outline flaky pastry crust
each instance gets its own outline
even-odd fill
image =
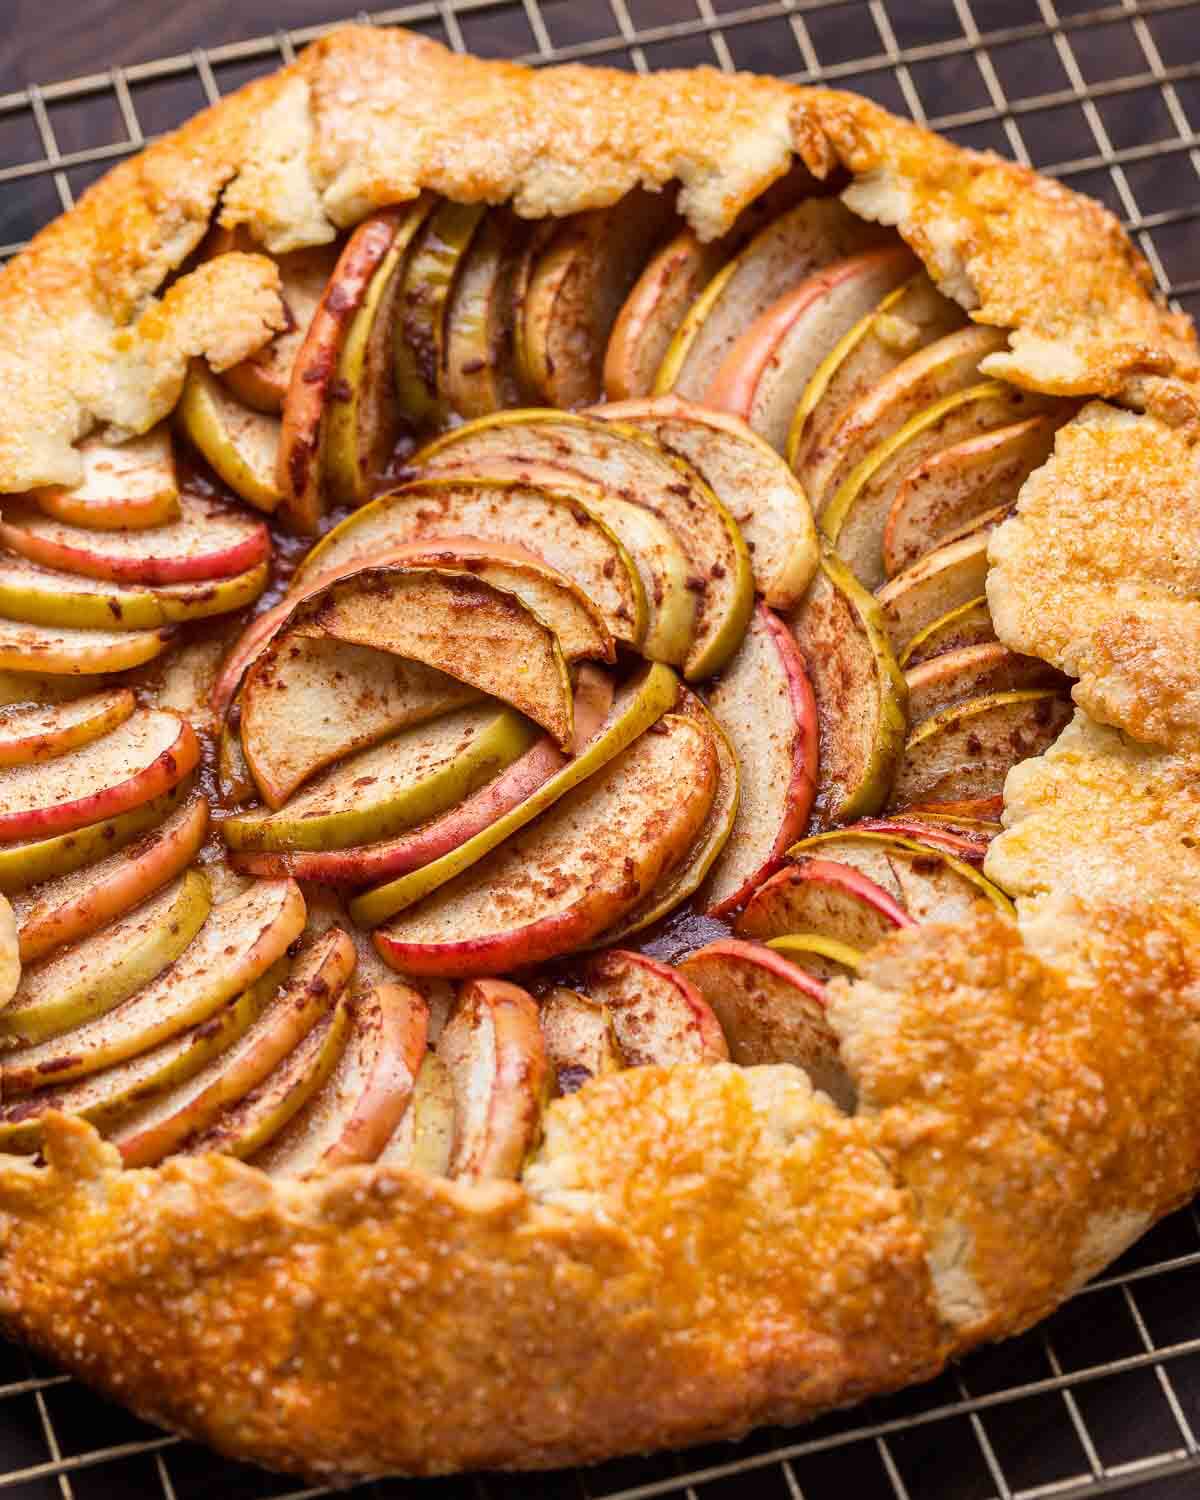
[[[1118,889],[1132,854],[1126,843],[1013,924],[995,913],[894,938],[871,955],[861,981],[834,986],[833,1014],[862,1106],[847,1119],[793,1067],[628,1070],[551,1106],[544,1143],[521,1184],[464,1185],[381,1168],[347,1168],[313,1184],[284,1184],[226,1157],[175,1159],[154,1170],[126,1172],[88,1124],[58,1116],[45,1125],[47,1168],[0,1158],[0,1313],[10,1329],[142,1413],[238,1456],[313,1475],[551,1465],[737,1433],[759,1422],[791,1421],[934,1373],[951,1354],[1037,1318],[1199,1182],[1200,934],[1188,910]],[[1147,268],[1104,209],[1009,163],[964,152],[851,96],[704,70],[641,77],[573,67],[535,71],[459,57],[406,33],[347,29],[311,47],[292,68],[243,90],[112,173],[0,275],[0,376],[9,402],[0,442],[0,492],[77,478],[76,439],[95,425],[142,432],[171,410],[190,357],[224,368],[260,346],[283,321],[276,274],[267,258],[243,254],[188,268],[214,213],[275,253],[324,242],[374,208],[430,190],[544,217],[612,202],[633,186],[680,182],[680,210],[709,239],[799,156],[818,178],[846,173],[850,206],[901,231],[948,293],[1011,340],[987,368],[1030,389],[1116,400],[1153,416],[1093,407],[1061,435],[1052,471],[1029,480],[1017,521],[998,532],[995,610],[1003,639],[1082,673],[1081,704],[1134,736],[1177,747],[1193,732],[1178,581],[1161,553],[1123,557],[1139,583],[1120,617],[1094,609],[1101,564],[1092,542],[1077,541],[1060,612],[1028,602],[1040,498],[1062,504],[1088,476],[1065,467],[1075,446],[1128,430],[1145,463],[1188,471],[1200,372],[1190,325],[1158,305]],[[1071,866],[1072,830],[1060,819],[1046,830],[1048,877],[1033,842],[1016,888],[1035,893]],[[1102,480],[1085,489],[1089,512],[1134,504],[1132,485]],[[1097,744],[1097,782],[1118,780],[1126,749]],[[1136,638],[1151,643],[1148,687],[1130,669]],[[1053,752],[1024,785],[1057,774]]]

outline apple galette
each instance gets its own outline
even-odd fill
[[[0,686],[0,1313],[10,1329],[147,1416],[250,1459],[315,1475],[552,1465],[790,1421],[933,1374],[952,1356],[1041,1316],[1200,1184],[1200,360],[1190,324],[1160,307],[1147,270],[1104,209],[1009,163],[960,150],[851,96],[705,71],[646,76],[477,62],[404,33],[347,29],[115,170],[0,275]]]

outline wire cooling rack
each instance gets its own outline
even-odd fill
[[[415,28],[460,49],[532,62],[588,60],[637,70],[702,62],[854,88],[971,146],[994,148],[1100,198],[1126,223],[1176,306],[1200,315],[1200,134],[1200,4],[1174,0],[1125,0],[1100,7],[1071,0],[789,0],[751,5],[723,0],[436,0],[356,17]],[[929,1385],[805,1428],[759,1432],[745,1442],[555,1474],[430,1482],[380,1480],[355,1491],[382,1500],[648,1500],[658,1496],[705,1500],[1001,1500],[1135,1494],[1143,1500],[1196,1500],[1200,1489],[1200,1222],[1194,1207],[1164,1222],[1109,1272],[1032,1333],[974,1356]],[[0,95],[0,260],[10,255],[112,164],[254,75],[273,69],[321,30],[311,27]],[[0,1500],[107,1500],[304,1500],[329,1493],[228,1462],[148,1428],[14,1346],[0,1344]]]

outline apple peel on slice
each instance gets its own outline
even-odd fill
[[[152,630],[130,631],[91,629],[74,629],[58,626],[46,626],[0,618],[0,670],[56,676],[75,676],[113,673],[139,666],[161,654],[174,641],[175,627],[166,626]]]
[[[239,497],[262,512],[274,513],[284,496],[276,480],[276,464],[282,425],[277,417],[258,411],[237,400],[200,360],[192,362],[174,417],[180,428],[218,476]]]
[[[137,705],[132,692],[123,687],[56,704],[21,707],[0,711],[0,766],[10,766],[50,760],[98,739],[128,719]]]
[[[638,952],[611,949],[592,960],[587,967],[587,993],[608,1011],[624,1063],[629,1067],[716,1063],[729,1060],[730,1052],[719,1021],[694,983],[677,968]]]
[[[435,1052],[427,1049],[418,1072],[410,1101],[393,1134],[376,1159],[377,1166],[422,1172],[431,1176],[447,1176],[453,1145],[455,1122],[454,1090],[449,1070]]]
[[[980,593],[936,618],[909,639],[899,654],[899,663],[906,673],[943,654],[996,643],[997,638],[986,595]]]
[[[779,870],[754,893],[735,924],[736,935],[764,941],[796,932],[818,932],[864,952],[894,931],[918,925],[897,900],[874,881],[855,868],[831,859],[808,858]]]
[[[520,306],[515,296],[516,279],[531,232],[530,225],[502,206],[490,210],[475,234],[455,278],[445,316],[443,362],[437,378],[446,408],[464,421],[521,404],[513,351],[514,323],[519,321]]]
[[[943,653],[906,671],[909,699],[909,724],[914,728],[935,713],[962,701],[1000,691],[1054,687],[1067,688],[1063,675],[1038,658],[1020,655],[996,641]]]
[[[818,933],[797,933],[770,939],[767,946],[795,965],[806,970],[822,981],[845,975],[857,975],[864,957],[860,951],[836,939]]]
[[[161,424],[142,435],[118,444],[96,434],[76,445],[83,469],[82,481],[74,487],[48,487],[35,491],[33,497],[44,514],[73,526],[118,529],[137,529],[161,525],[179,516],[179,495],[174,452],[168,426]]]

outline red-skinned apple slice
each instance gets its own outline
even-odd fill
[[[896,930],[917,925],[893,896],[857,869],[835,860],[810,858],[781,869],[754,893],[734,927],[739,936],[765,940],[798,932],[815,932],[837,939],[863,952]]]
[[[115,689],[53,705],[11,708],[0,713],[0,767],[50,760],[92,742],[127,720],[135,709],[135,698],[128,689]]]
[[[200,849],[208,829],[208,803],[203,797],[195,797],[170,814],[161,824],[136,842],[95,863],[15,896],[13,906],[19,928],[21,960],[29,964],[66,943],[78,941],[139,904],[183,870]]]
[[[268,514],[274,512],[282,500],[282,491],[277,484],[275,470],[281,430],[278,418],[256,410],[237,400],[201,361],[193,361],[174,417],[182,430],[219,477],[243,500]]]
[[[877,597],[893,651],[908,655],[908,647],[921,632],[953,611],[976,600],[985,593],[989,533],[980,532],[940,547],[888,582],[878,592]]]
[[[944,653],[909,670],[905,675],[909,692],[909,723],[914,728],[932,715],[961,701],[1000,691],[1066,686],[1062,675],[1038,658],[1023,656],[995,641]]]
[[[162,653],[175,638],[175,628],[169,626],[140,631],[80,630],[57,626],[44,626],[0,618],[0,670],[70,677],[118,672],[141,665]]]
[[[0,840],[38,839],[84,827],[132,810],[169,790],[196,766],[201,748],[191,727],[177,716],[154,710],[140,710],[105,736],[51,761],[7,767],[0,772]]]
[[[550,1071],[559,1096],[572,1094],[593,1078],[621,1070],[626,1063],[617,1043],[612,1018],[606,1007],[590,997],[563,986],[555,986],[539,1000],[539,1018]]]
[[[411,1100],[395,1131],[376,1160],[378,1166],[419,1171],[434,1176],[445,1176],[448,1171],[453,1144],[455,1120],[454,1093],[450,1072],[435,1052],[427,1050],[418,1073]]]
[[[555,957],[585,944],[634,908],[693,841],[712,804],[719,769],[710,737],[685,718],[668,714],[631,746],[560,801],[545,816],[425,900],[375,933],[381,955],[400,972],[451,976],[500,972]]]
[[[161,424],[143,435],[118,444],[99,436],[91,436],[76,446],[83,466],[83,479],[74,487],[46,487],[33,493],[39,507],[49,516],[78,527],[135,529],[156,526],[173,520],[179,514],[179,490],[169,429]]]
[[[907,672],[942,654],[995,643],[997,639],[986,595],[980,594],[935,619],[912,637],[899,654],[900,666]]]
[[[713,1063],[728,1060],[730,1053],[720,1024],[706,1000],[693,983],[676,968],[640,953],[613,949],[592,960],[587,969],[588,994],[607,1009],[626,1066],[665,1066]]]
[[[712,870],[702,899],[708,912],[719,915],[737,908],[776,865],[806,824],[815,797],[818,756],[817,709],[803,657],[782,621],[760,604],[738,654],[709,694],[709,707],[732,742],[740,768],[740,800],[730,839]]]
[[[513,358],[513,322],[519,310],[514,294],[517,272],[531,227],[503,206],[489,211],[473,238],[453,286],[444,324],[444,355],[439,381],[446,407],[459,418],[467,421],[503,408],[522,404]]]
[[[527,992],[510,983],[492,979],[474,979],[463,986],[455,1010],[441,1036],[438,1054],[449,1070],[455,1100],[455,1130],[448,1175],[468,1181],[516,1177],[537,1143],[548,1085],[548,1065],[535,1002]]]
[[[934,846],[969,864],[981,866],[992,834],[984,824],[972,826],[969,820],[960,826],[949,821],[906,811],[891,817],[860,820],[854,827],[860,831],[894,835]]]
[[[918,818],[925,822],[939,822],[955,830],[964,831],[975,830],[989,837],[995,837],[1002,829],[1000,819],[1004,809],[1003,794],[947,801],[915,803],[899,810],[897,816]]]

